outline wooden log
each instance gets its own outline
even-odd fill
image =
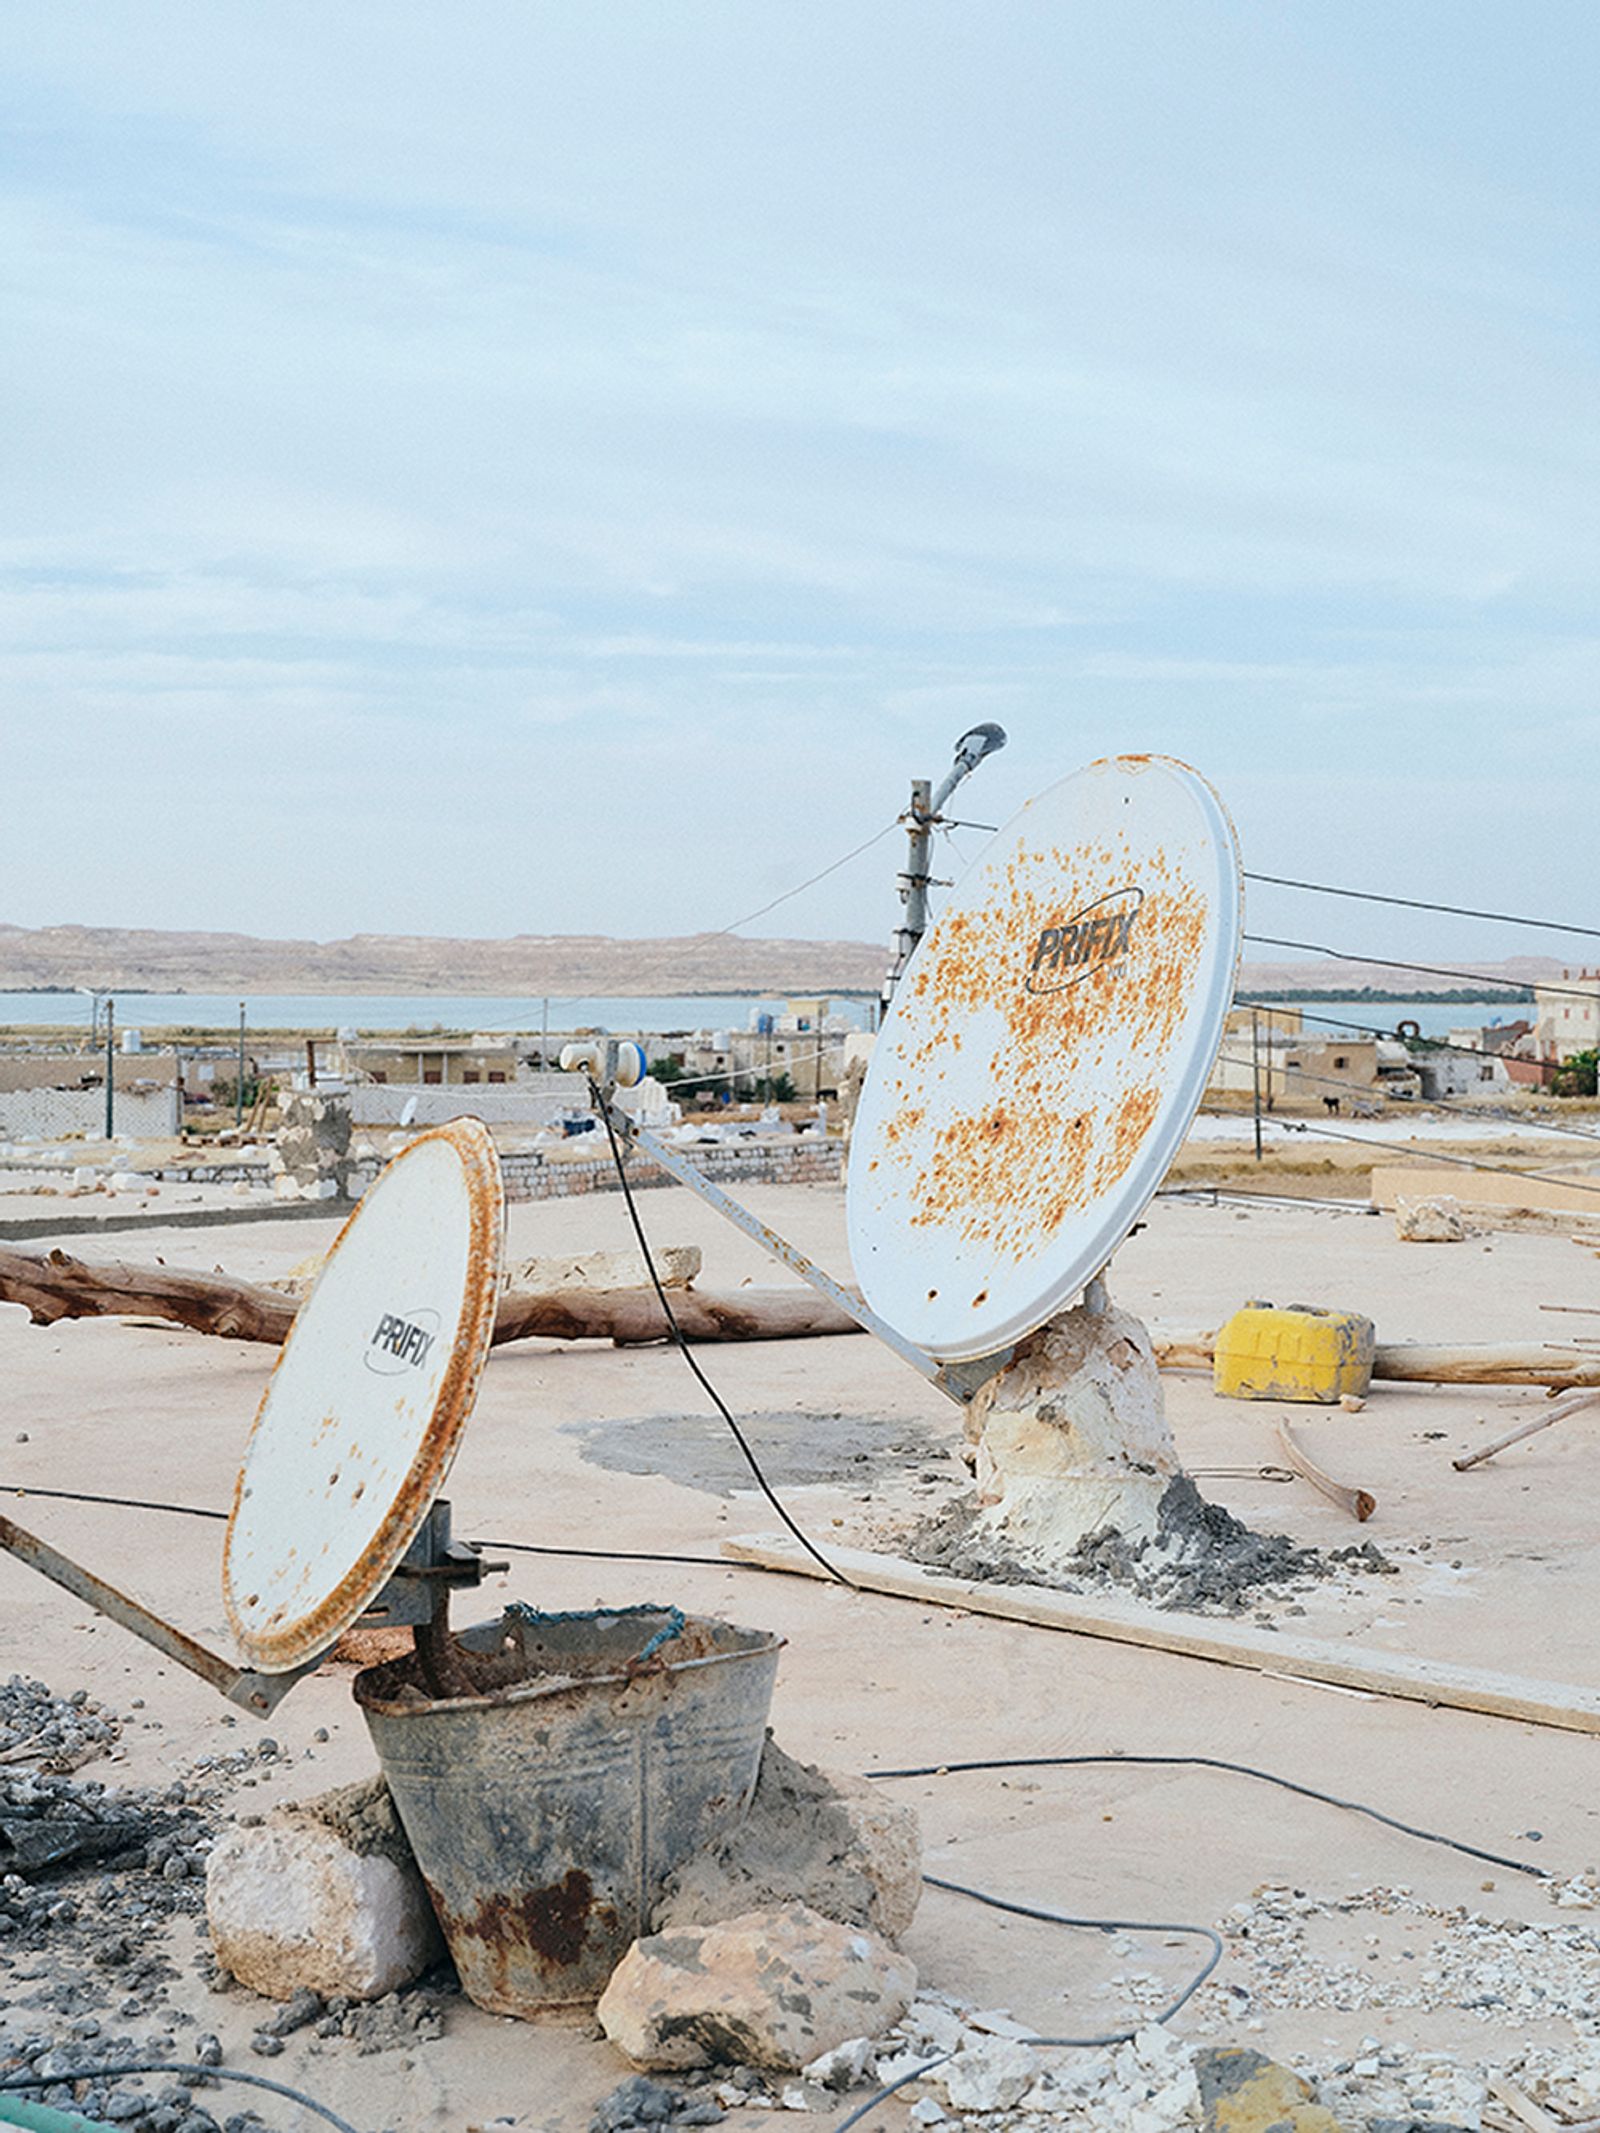
[[[1379,1345],[1375,1352],[1374,1377],[1393,1382],[1536,1385],[1557,1389],[1600,1384],[1600,1354],[1541,1342],[1516,1343],[1456,1345],[1418,1344]]]
[[[1106,1594],[1090,1600],[1046,1587],[993,1583],[949,1577],[905,1560],[828,1544],[827,1558],[858,1589],[1133,1645],[1316,1684],[1326,1684],[1581,1733],[1600,1734],[1600,1689],[1495,1673],[1430,1659],[1268,1632],[1231,1618],[1182,1615]],[[767,1534],[723,1541],[722,1552],[731,1559],[815,1579],[827,1575],[796,1543],[783,1536]]]
[[[133,1315],[159,1317],[203,1333],[280,1344],[293,1321],[294,1300],[274,1290],[221,1275],[190,1274],[161,1265],[134,1265],[112,1261],[86,1263],[59,1249],[36,1255],[0,1246],[0,1301],[24,1305],[35,1324],[49,1324],[70,1318]]]
[[[499,1306],[494,1335],[495,1343],[533,1337],[569,1340],[609,1340],[622,1347],[658,1342],[669,1337],[666,1321],[652,1288],[635,1288],[605,1291],[570,1288],[538,1295],[509,1292]],[[809,1288],[753,1288],[716,1293],[691,1288],[668,1291],[673,1313],[685,1337],[695,1343],[792,1338],[860,1332],[857,1321]]]
[[[1556,1390],[1600,1384],[1600,1353],[1551,1343],[1526,1342],[1482,1344],[1379,1344],[1375,1349],[1373,1378],[1387,1382],[1540,1385]],[[1210,1370],[1214,1359],[1216,1332],[1150,1329],[1157,1365],[1164,1370]]]
[[[37,1325],[80,1317],[135,1316],[165,1319],[207,1334],[281,1344],[298,1308],[294,1297],[219,1274],[190,1274],[163,1266],[81,1261],[59,1249],[39,1255],[0,1247],[0,1301],[23,1304]],[[653,1289],[601,1290],[566,1288],[540,1294],[509,1291],[499,1304],[493,1338],[496,1344],[537,1337],[565,1340],[608,1340],[624,1346],[665,1340],[668,1326]],[[683,1289],[669,1292],[675,1315],[687,1339],[699,1342],[807,1337],[860,1331],[855,1320],[809,1289],[795,1287],[717,1293]]]

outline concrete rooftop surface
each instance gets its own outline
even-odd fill
[[[1390,1700],[755,1570],[521,1555],[488,1595],[457,1598],[458,1628],[514,1595],[553,1610],[661,1599],[783,1633],[773,1731],[791,1754],[844,1771],[1011,1756],[1198,1754],[1249,1763],[1568,1875],[1600,1861],[1599,1745],[1581,1734]],[[1219,1401],[1202,1375],[1164,1379],[1178,1449],[1203,1490],[1251,1525],[1330,1550],[1370,1539],[1398,1574],[1346,1577],[1252,1610],[1264,1628],[1600,1689],[1600,1531],[1593,1512],[1596,1409],[1462,1474],[1449,1461],[1540,1410],[1540,1389],[1375,1385],[1363,1412]],[[1221,1772],[1128,1767],[940,1777],[892,1784],[921,1811],[929,1871],[1077,1914],[1223,1924],[1266,1883],[1324,1898],[1405,1884],[1424,1908],[1413,1916],[1331,1908],[1315,1920],[1315,1961],[1413,1985],[1427,1972],[1433,1907],[1559,1923],[1543,1885],[1322,1805]],[[32,1328],[19,1308],[0,1307],[0,1480],[6,1512],[224,1651],[217,1524],[10,1494],[53,1487],[225,1509],[274,1350],[147,1323],[87,1321]],[[712,1555],[726,1536],[777,1529],[676,1352],[530,1341],[495,1350],[447,1490],[459,1535],[558,1547]],[[1561,1341],[1600,1334],[1598,1255],[1557,1230],[1433,1246],[1399,1243],[1391,1220],[1353,1207],[1158,1200],[1111,1267],[1112,1297],[1157,1328],[1213,1327],[1250,1297],[1351,1308],[1374,1318],[1380,1341]],[[959,1410],[866,1335],[702,1348],[700,1362],[751,1432],[773,1484],[810,1536],[893,1552],[911,1522],[964,1487]],[[4,1670],[87,1691],[125,1717],[119,1748],[83,1771],[110,1784],[156,1784],[268,1732],[290,1756],[235,1784],[225,1813],[246,1814],[375,1771],[346,1663],[325,1664],[260,1728],[179,1669],[3,1555]],[[503,2115],[525,2128],[575,2128],[628,2069],[585,2016],[523,2024],[455,2000],[442,2039],[370,2054],[301,2030],[268,2069],[364,2124],[456,2132]],[[1189,1974],[1194,1946],[1147,1935],[1130,1956],[1101,1936],[1008,1919],[931,1889],[906,1942],[924,1983],[1054,2033],[1118,2027],[1130,2004],[1117,1975],[1148,1970],[1175,1987]],[[1238,1945],[1173,2028],[1320,2062],[1360,2056],[1364,2040],[1484,2062],[1503,2044],[1570,2040],[1570,2021],[1437,2003],[1282,2008]],[[333,1240],[334,1217],[62,1239],[71,1251],[270,1280]],[[790,1278],[686,1191],[640,1202],[653,1242],[701,1244],[706,1289]],[[511,1206],[509,1257],[628,1246],[617,1195]],[[752,1208],[837,1274],[848,1274],[842,1190],[753,1187]],[[1276,1461],[1274,1421],[1289,1419],[1314,1459],[1378,1497],[1377,1515],[1362,1528],[1308,1487],[1251,1477]],[[173,1997],[244,2066],[262,2002],[205,1990],[181,1922]],[[49,2029],[0,1946],[6,2036]],[[1594,1321],[1541,1310],[1595,1306]],[[904,2126],[898,2102],[871,2123]]]

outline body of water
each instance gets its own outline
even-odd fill
[[[237,1026],[242,996],[248,1028],[258,1031],[330,1030],[492,1033],[539,1033],[545,1013],[540,997],[413,995],[128,994],[115,996],[115,1017],[118,1028],[233,1030]],[[547,1026],[553,1031],[600,1029],[614,1034],[661,1033],[701,1029],[748,1029],[753,1013],[781,1004],[772,996],[550,997]],[[90,1028],[91,1000],[87,994],[0,992],[0,1029]],[[862,1029],[869,1027],[873,1002],[837,998],[835,1012]]]
[[[539,1033],[544,1011],[540,999],[508,996],[382,995],[292,995],[245,995],[247,1027],[259,1031],[328,1030],[494,1033]],[[699,1029],[749,1029],[752,1015],[776,1004],[772,995],[550,998],[547,1025],[553,1032],[595,1028],[615,1034],[660,1034]],[[1299,1007],[1308,1035],[1354,1033],[1370,1027],[1391,1032],[1402,1018],[1415,1020],[1425,1036],[1443,1037],[1452,1028],[1533,1018],[1532,1004],[1423,999],[1402,1001],[1315,1001],[1284,1004],[1285,1011]],[[231,1030],[237,1026],[240,994],[126,994],[116,999],[117,1027]],[[92,1003],[86,994],[0,992],[0,1028],[81,1027],[87,1036]],[[872,1026],[873,1001],[836,998],[836,1011],[861,1030]]]

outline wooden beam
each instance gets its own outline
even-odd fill
[[[1600,1352],[1575,1348],[1558,1343],[1533,1341],[1520,1343],[1378,1344],[1374,1354],[1373,1379],[1388,1382],[1542,1385],[1554,1389],[1600,1384]],[[1150,1328],[1154,1356],[1161,1370],[1210,1370],[1213,1364],[1216,1332]]]
[[[1268,1632],[1230,1618],[1181,1614],[1110,1595],[1088,1599],[1041,1586],[1001,1584],[950,1577],[899,1558],[828,1545],[826,1556],[853,1585],[863,1590],[1132,1645],[1312,1683],[1362,1690],[1436,1706],[1591,1734],[1600,1733],[1600,1689],[1490,1672],[1440,1661]],[[721,1551],[731,1559],[816,1579],[825,1575],[797,1544],[776,1534],[724,1540]]]
[[[1292,1434],[1286,1422],[1279,1418],[1276,1429],[1278,1443],[1288,1465],[1332,1502],[1361,1523],[1372,1517],[1377,1507],[1376,1497],[1369,1490],[1338,1482],[1312,1460]]]

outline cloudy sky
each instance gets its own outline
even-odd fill
[[[8,10],[0,104],[4,510],[0,520],[0,919],[303,933],[680,932],[725,925],[870,835],[976,719],[1004,722],[1012,741],[966,788],[965,811],[990,822],[1083,759],[1127,747],[1179,753],[1219,784],[1253,867],[1593,923],[1600,489],[1595,250],[1600,222],[1599,13],[1585,0],[1479,5],[1470,0],[1081,0],[399,5],[87,3]],[[1572,943],[1279,896],[1255,902],[1255,924],[1360,949],[1466,956]],[[751,929],[863,938],[893,922],[889,842]]]

